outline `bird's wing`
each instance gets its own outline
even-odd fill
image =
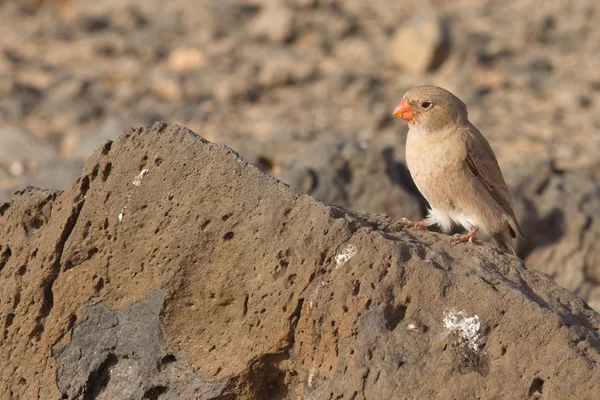
[[[522,238],[523,234],[513,210],[510,194],[505,182],[494,152],[485,137],[472,125],[469,130],[470,134],[467,143],[467,154],[465,160],[466,166],[476,179],[478,179],[502,208],[510,217],[515,226],[511,225],[512,237],[516,236],[514,230],[516,229]]]

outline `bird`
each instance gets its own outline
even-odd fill
[[[443,88],[428,85],[415,87],[407,91],[393,112],[393,116],[407,121],[409,128],[406,144],[406,163],[415,184],[429,204],[428,216],[422,221],[399,220],[402,226],[425,228],[436,224],[442,232],[449,233],[455,225],[463,227],[468,233],[455,235],[456,243],[474,241],[479,231],[490,235],[501,249],[516,255],[513,239],[524,236],[513,209],[511,197],[492,147],[483,135],[468,119],[467,106],[456,96]]]

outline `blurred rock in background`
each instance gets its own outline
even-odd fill
[[[159,119],[187,126],[211,140],[226,143],[267,172],[324,201],[366,211],[386,213],[394,218],[419,216],[424,207],[402,164],[406,125],[392,119],[391,112],[407,89],[418,84],[435,84],[453,91],[468,104],[472,122],[489,138],[503,168],[528,238],[519,247],[529,266],[544,270],[600,310],[600,269],[598,251],[600,128],[600,27],[597,23],[600,5],[596,0],[565,2],[468,0],[432,2],[372,0],[233,0],[211,1],[108,0],[97,3],[81,0],[26,0],[0,3],[0,181],[0,200],[6,201],[14,189],[27,185],[63,189],[79,174],[82,164],[94,147],[128,127],[149,125]]]

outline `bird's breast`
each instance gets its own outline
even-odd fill
[[[406,162],[412,176],[421,176],[434,177],[439,176],[461,167],[465,157],[466,151],[464,144],[452,137],[447,137],[443,140],[438,140],[430,135],[426,135],[421,132],[409,131],[406,148]]]
[[[421,193],[427,200],[431,206],[452,214],[461,212],[459,199],[461,190],[468,186],[470,177],[465,175],[464,161],[466,148],[457,137],[448,136],[443,140],[438,140],[430,135],[424,135],[420,132],[409,132],[406,149],[406,162],[414,182]]]

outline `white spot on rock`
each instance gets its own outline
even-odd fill
[[[335,255],[335,259],[336,265],[333,270],[336,270],[342,266],[347,262],[356,254],[357,250],[356,246],[352,244],[347,244],[342,251]]]
[[[317,371],[314,367],[310,369],[307,381],[307,385],[309,389],[312,389],[314,386],[314,381],[317,374]]]
[[[478,316],[468,317],[465,311],[456,311],[454,308],[446,311],[443,321],[445,328],[450,332],[454,332],[458,334],[461,340],[465,342],[472,350],[477,352],[480,351],[484,342],[480,332],[480,321]]]
[[[352,244],[348,244],[343,250],[336,254],[334,258],[336,264],[332,271],[334,271],[342,266],[356,254],[357,250],[356,246]],[[324,287],[328,285],[333,281],[331,275],[329,278],[320,282],[320,286],[316,286],[309,298],[307,305],[308,310],[311,310],[313,308],[315,300],[319,292],[321,287]]]
[[[127,208],[127,206],[126,206],[124,207],[123,207],[119,215],[118,214],[118,218],[119,222],[122,222],[124,217],[125,212]]]
[[[411,319],[413,320],[410,320],[407,326],[407,329],[411,331],[421,332],[421,333],[425,331],[426,328],[425,327],[422,322],[416,319]]]
[[[143,169],[134,179],[132,183],[133,183],[134,186],[138,186],[138,188],[141,184],[143,177],[149,173],[149,170],[147,169]]]

